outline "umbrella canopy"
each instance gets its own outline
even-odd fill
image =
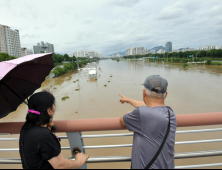
[[[20,104],[24,102],[27,97],[33,94],[36,89],[40,88],[42,83],[50,72],[54,67],[52,60],[52,53],[46,53],[40,54],[30,55],[16,59],[8,61],[0,62],[0,118],[7,116],[11,112],[15,111]]]

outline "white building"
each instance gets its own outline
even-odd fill
[[[177,53],[181,51],[179,49],[175,49],[171,52],[177,52]]]
[[[182,52],[191,51],[197,51],[197,49],[193,48],[184,48]]]
[[[34,54],[45,53],[54,53],[54,45],[49,43],[44,43],[42,40],[40,45],[40,43],[37,43],[37,46],[33,46]]]
[[[114,56],[120,58],[122,56],[118,53]]]
[[[165,50],[161,49],[156,52],[157,53],[161,54],[165,53]]]
[[[129,48],[127,52],[126,53],[127,56],[132,55],[132,48]]]
[[[69,54],[70,57],[74,57],[72,56],[79,57],[101,57],[102,56],[101,53],[93,51],[87,50],[89,51],[84,50],[83,51],[79,51]]]
[[[3,25],[0,24],[0,53],[2,52],[7,53],[11,56],[17,57],[21,57],[21,50],[20,39],[19,30],[11,30],[9,26]]]
[[[26,48],[21,48],[21,56],[24,57],[22,56],[32,55],[33,53],[33,51]]]
[[[154,49],[150,51],[150,53],[155,54],[156,54],[156,50]]]
[[[132,55],[138,55],[147,54],[147,48],[141,47],[137,47],[133,48],[129,48],[127,52],[126,51],[126,55],[129,55],[127,56]]]

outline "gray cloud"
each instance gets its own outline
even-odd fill
[[[168,1],[160,0],[153,1],[143,0],[84,0],[78,1],[66,0],[66,2],[57,0],[34,0],[30,1],[18,0],[11,0],[9,4],[7,0],[1,0],[0,3],[1,8],[0,13],[0,24],[4,24],[16,29],[20,29],[21,42],[22,46],[32,49],[33,45],[41,41],[47,41],[54,44],[56,53],[72,53],[79,50],[94,50],[100,52],[104,55],[111,54],[116,52],[125,51],[127,48],[139,46],[147,47],[149,49],[155,46],[164,45],[168,41],[173,41],[173,48],[188,47],[192,47],[196,48],[210,44],[221,45],[221,32],[222,28],[221,7],[221,0],[213,0],[209,1],[205,0],[172,0]]]
[[[132,7],[140,2],[142,0],[112,0],[108,1],[109,6],[110,5],[122,7]]]

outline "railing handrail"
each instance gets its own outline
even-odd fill
[[[218,156],[222,156],[222,150],[211,150],[213,151],[208,151],[194,152],[176,153],[174,157],[176,159],[181,159],[194,158],[205,157]],[[90,157],[87,162],[88,163],[96,163],[119,162],[130,162],[131,160],[131,156],[106,156],[104,157]],[[9,164],[7,163],[14,164],[21,164],[21,159],[15,158],[0,158],[0,164]],[[73,160],[75,159],[73,158],[67,158]]]
[[[81,138],[99,138],[114,137],[124,137],[133,136],[133,133],[126,133],[122,134],[108,134],[92,135],[82,135]],[[214,129],[207,129],[193,130],[181,131],[177,131],[176,134],[180,134],[195,133],[213,132],[215,132],[222,131],[222,128],[218,128]],[[0,138],[0,141],[17,141],[20,139],[18,138]],[[60,139],[68,139],[68,137],[66,136],[59,136]]]
[[[121,125],[119,119],[120,118],[106,118],[104,119],[94,119],[76,120],[72,120],[54,121],[54,123],[57,127],[56,133],[57,132],[75,132],[94,131],[98,131],[119,130],[125,130],[126,128],[127,127]],[[214,113],[204,113],[194,114],[176,115],[177,119],[177,126],[179,127],[198,126],[215,125],[222,124],[222,112],[216,112]],[[23,126],[24,122],[14,122],[12,123],[0,123],[0,133],[2,133],[19,134],[20,132],[21,127]]]
[[[134,145],[132,144],[123,144],[119,145],[101,145],[87,146],[83,146],[83,149],[94,149],[109,148],[118,148],[127,147],[131,147]],[[222,142],[222,139],[215,139],[211,140],[203,140],[193,141],[189,141],[175,142],[175,145],[193,144],[208,143]],[[19,148],[9,148],[11,149],[7,148],[3,149],[0,148],[0,152],[9,151],[19,151]],[[69,147],[63,147],[60,149],[65,150],[71,150],[71,148]]]

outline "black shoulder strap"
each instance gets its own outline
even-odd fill
[[[25,161],[24,150],[24,141],[25,127],[27,125],[24,125],[21,130],[20,139],[19,146],[20,144],[20,150],[19,150],[22,162],[23,168],[24,169],[30,169],[27,164],[26,159]]]
[[[151,161],[146,167],[145,169],[150,169],[150,168],[156,160],[161,152],[164,146],[169,134],[170,130],[170,124],[171,126],[170,117],[170,113],[168,109],[169,118],[169,122],[166,134],[164,139],[158,151],[154,157]]]

